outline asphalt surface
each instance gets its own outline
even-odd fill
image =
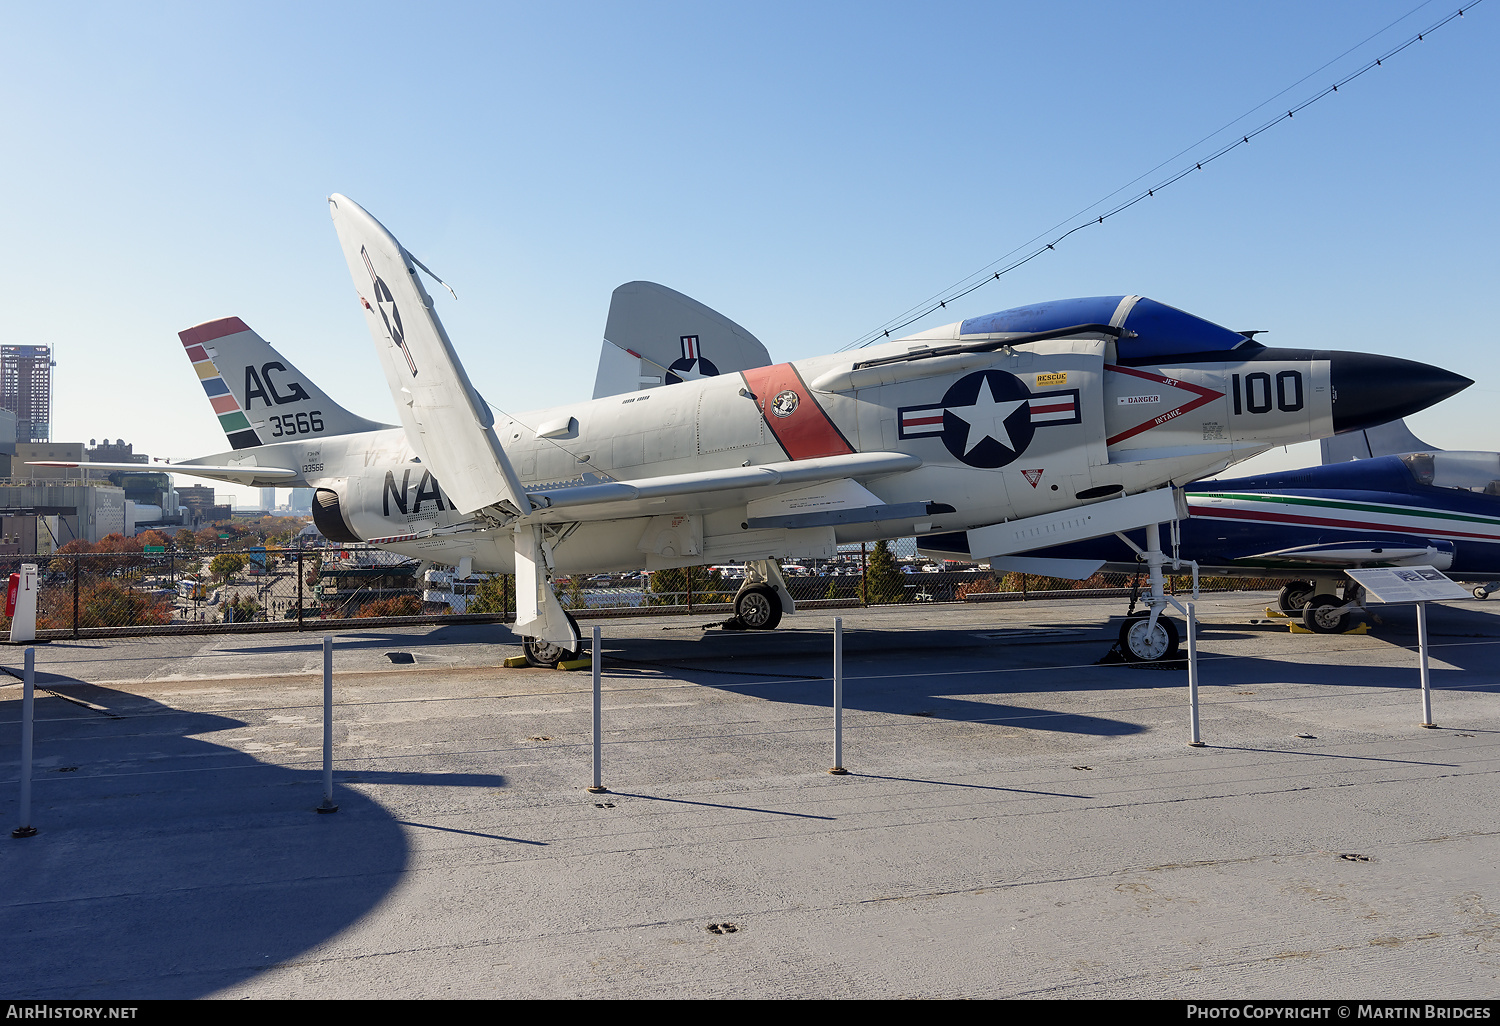
[[[702,632],[706,617],[597,621],[605,636],[603,794],[591,794],[590,674],[499,667],[519,646],[503,627],[452,627],[344,633],[335,640],[335,815],[321,815],[321,638],[295,634],[57,642],[37,647],[34,838],[0,837],[4,998],[367,997],[890,997],[1493,998],[1500,989],[1500,797],[1500,602],[1456,603],[1431,609],[1434,729],[1422,729],[1412,609],[1385,609],[1370,635],[1296,636],[1260,615],[1266,593],[1201,603],[1201,748],[1191,747],[1185,671],[1100,664],[1117,631],[1121,600],[845,610],[845,777],[826,773],[833,762],[830,611],[798,614],[772,635]],[[0,823],[18,825],[20,685],[0,685]]]

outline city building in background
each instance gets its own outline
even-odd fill
[[[16,438],[19,443],[50,440],[52,394],[52,370],[54,363],[50,345],[7,345],[0,347],[0,407],[16,416]]]

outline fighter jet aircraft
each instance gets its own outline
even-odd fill
[[[1415,438],[1400,421],[1323,440],[1324,465],[1240,479],[1204,481],[1186,489],[1190,518],[1180,523],[1180,557],[1197,562],[1201,573],[1217,576],[1291,576],[1277,598],[1280,608],[1317,633],[1344,631],[1351,614],[1364,607],[1362,592],[1343,569],[1430,564],[1456,580],[1475,583],[1474,595],[1482,599],[1500,585],[1500,452],[1442,451]],[[1105,538],[1029,552],[1030,571],[1061,576],[1086,576],[1101,568],[1135,570],[1139,534]],[[936,549],[943,541],[928,541]]]
[[[330,540],[362,541],[419,558],[517,577],[518,623],[528,658],[540,666],[574,654],[579,632],[550,587],[553,575],[745,561],[748,573],[735,601],[737,618],[749,629],[770,629],[796,608],[777,567],[780,557],[832,557],[840,543],[962,532],[967,550],[980,559],[1147,526],[1146,558],[1153,568],[1149,617],[1131,627],[1142,658],[1165,653],[1176,629],[1165,619],[1158,524],[1187,516],[1176,482],[1198,479],[1268,448],[1379,423],[1428,406],[1470,384],[1466,378],[1421,363],[1367,354],[1266,348],[1252,338],[1139,295],[1062,300],[976,317],[855,352],[723,372],[701,336],[709,331],[754,337],[718,315],[701,332],[668,330],[654,357],[617,338],[610,343],[632,357],[596,382],[596,399],[527,412],[494,411],[471,383],[418,275],[426,269],[371,215],[343,195],[329,198],[335,228],[401,420],[399,428],[372,423],[342,409],[236,317],[211,321],[180,333],[188,355],[230,440],[232,451],[172,466],[173,471],[251,485],[314,488],[316,524]],[[616,334],[642,323],[627,316]]]

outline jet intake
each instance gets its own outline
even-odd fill
[[[345,514],[341,508],[339,494],[331,489],[319,488],[315,492],[312,510],[314,523],[319,532],[330,541],[347,543],[364,541],[349,526]]]

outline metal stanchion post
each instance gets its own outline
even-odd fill
[[[1198,692],[1197,632],[1196,627],[1196,603],[1190,602],[1187,606],[1188,660],[1188,672],[1190,703],[1191,738],[1189,745],[1195,747],[1205,747],[1200,735],[1200,726]]]
[[[602,689],[601,685],[602,665],[601,627],[593,626],[592,633],[591,663],[593,694],[592,719],[593,741],[593,784],[586,790],[596,794],[608,793],[608,789],[602,784]]]
[[[316,811],[324,814],[338,812],[338,806],[333,801],[332,762],[332,668],[333,641],[332,636],[325,634],[323,640],[323,702],[324,706],[323,729],[323,772],[324,794],[323,802]]]
[[[1416,606],[1419,644],[1420,676],[1422,700],[1422,720],[1419,725],[1426,728],[1436,727],[1432,716],[1428,650],[1428,637],[1426,611],[1427,602],[1417,602]]]
[[[834,708],[835,730],[835,753],[834,766],[827,771],[831,774],[844,775],[848,772],[843,765],[842,724],[843,702],[843,666],[842,617],[835,617],[833,662],[834,666]]]
[[[21,787],[19,825],[12,832],[12,837],[19,838],[34,836],[37,832],[35,827],[31,825],[31,777],[33,744],[34,696],[34,648],[28,647],[24,654],[23,699],[20,779]]]

